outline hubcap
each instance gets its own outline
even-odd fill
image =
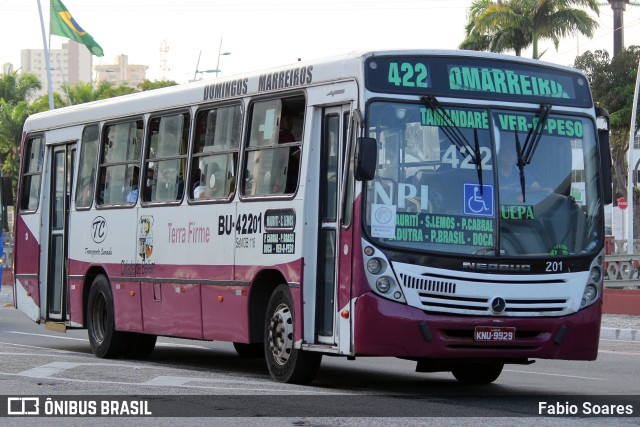
[[[290,358],[293,345],[293,319],[289,307],[285,304],[280,304],[276,309],[270,321],[268,338],[269,348],[273,355],[276,362],[280,365],[285,365]]]

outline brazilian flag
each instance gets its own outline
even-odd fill
[[[91,54],[99,57],[103,57],[103,50],[93,37],[83,30],[74,19],[71,14],[60,0],[51,0],[50,25],[50,34],[64,37],[85,45],[90,50]]]

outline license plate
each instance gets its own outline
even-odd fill
[[[514,327],[500,327],[480,326],[476,326],[474,336],[475,341],[511,341],[515,340],[515,336],[516,330]]]

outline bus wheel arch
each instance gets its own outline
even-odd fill
[[[263,343],[264,322],[267,308],[271,296],[273,292],[278,285],[286,282],[282,274],[276,270],[261,270],[252,282],[249,294],[248,316],[249,336],[249,343]]]
[[[98,266],[91,266],[87,271],[84,276],[83,287],[82,305],[83,309],[83,325],[87,328],[89,294],[91,290],[92,285],[95,279],[98,275],[102,275],[107,277],[106,271],[102,267]]]

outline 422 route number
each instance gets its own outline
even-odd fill
[[[396,86],[407,87],[414,87],[425,88],[429,87],[428,72],[427,66],[422,63],[416,63],[414,64],[407,62],[400,63],[394,62],[389,63],[388,82]]]

